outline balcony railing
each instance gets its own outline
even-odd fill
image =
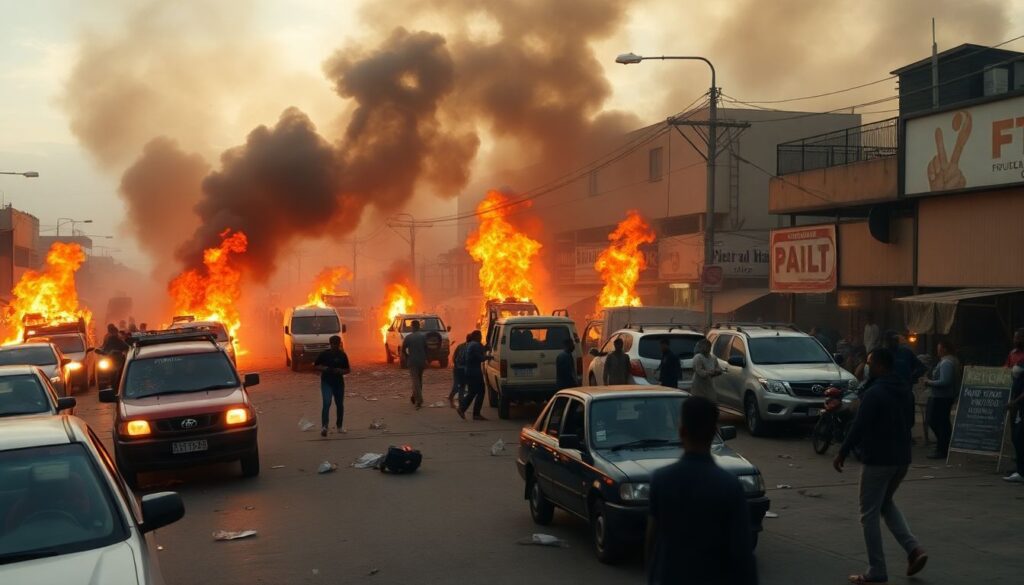
[[[777,148],[777,175],[781,175],[842,165],[880,158],[896,156],[898,147],[898,118],[892,118],[881,121],[779,144]]]

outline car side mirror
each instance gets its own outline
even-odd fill
[[[64,367],[71,363],[72,361],[70,358],[64,357],[62,358],[61,359],[61,367]]]
[[[341,328],[341,332],[344,333],[348,332],[347,331],[347,326],[346,324],[342,324]]]
[[[117,393],[113,388],[109,387],[108,388],[99,389],[98,396],[99,402],[104,403],[115,403],[117,399]]]
[[[284,334],[286,335],[290,335],[290,333],[289,326],[284,326]]]
[[[745,367],[745,359],[741,356],[730,356],[727,362],[730,366],[741,367]]]
[[[581,438],[577,435],[568,434],[559,436],[559,448],[564,449],[571,449],[583,451],[583,444]]]
[[[594,357],[598,357],[600,355],[600,351],[595,347],[596,348],[591,348],[588,353],[592,356]]]
[[[77,403],[76,399],[73,397],[59,397],[56,404],[56,408],[58,412],[75,408]]]
[[[260,384],[260,373],[248,373],[244,375],[243,384],[246,388],[258,385]]]
[[[833,353],[833,358],[836,364],[843,365],[845,362],[845,357],[840,353]]]
[[[143,496],[141,500],[141,506],[143,521],[141,526],[142,532],[149,532],[173,523],[182,518],[185,511],[183,502],[179,494],[175,492],[160,492]]]
[[[721,426],[719,429],[719,434],[723,441],[727,441],[736,439],[737,435],[737,431],[735,427],[730,425],[731,426]]]
[[[451,332],[452,328],[449,324],[446,328],[446,331]]]

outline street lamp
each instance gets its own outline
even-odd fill
[[[84,220],[77,220],[70,218],[58,218],[56,227],[57,233],[57,237],[61,236],[60,235],[60,229],[62,225],[70,223],[72,227],[72,235],[74,237],[75,225],[81,223],[86,224],[90,224],[94,221],[90,219]]]
[[[692,60],[701,61],[708,65],[711,73],[711,86],[708,93],[709,99],[708,140],[706,162],[706,211],[704,235],[704,244],[705,252],[704,265],[705,269],[714,263],[714,230],[715,174],[717,153],[717,132],[718,128],[717,111],[717,99],[716,73],[713,65],[708,59],[698,56],[667,56],[645,57],[630,53],[618,55],[616,62],[623,65],[638,64],[644,60]],[[711,329],[713,318],[713,295],[709,292],[704,292],[705,306],[705,325],[707,329]]]
[[[22,176],[26,178],[39,178],[39,173],[35,171],[14,172],[10,171],[0,171],[0,175],[18,175]]]

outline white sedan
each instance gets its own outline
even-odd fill
[[[679,356],[682,369],[682,374],[679,389],[689,389],[692,384],[692,361],[696,343],[704,337],[701,333],[687,327],[663,325],[655,326],[635,326],[614,332],[600,349],[592,349],[590,353],[593,357],[588,367],[586,382],[589,386],[605,385],[603,379],[606,356],[613,351],[615,340],[621,338],[623,342],[623,350],[630,359],[630,370],[625,384],[650,385],[658,385],[658,370],[662,358],[661,341],[667,339],[670,351]]]

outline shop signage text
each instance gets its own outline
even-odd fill
[[[770,288],[771,292],[826,293],[836,289],[836,262],[837,258],[835,225],[773,230],[771,234],[771,257]]]

